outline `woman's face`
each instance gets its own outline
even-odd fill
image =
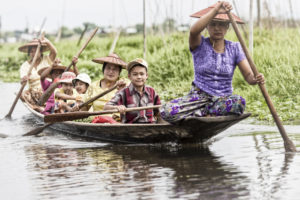
[[[32,59],[34,57],[37,49],[37,47],[31,47],[30,50],[29,55]],[[40,54],[41,56],[41,51]]]
[[[118,80],[120,75],[120,70],[119,66],[109,63],[107,63],[104,70],[104,79],[108,80],[109,81],[114,82]]]
[[[75,83],[75,87],[76,91],[80,94],[85,94],[86,91],[88,87],[87,84],[79,80],[78,79]]]
[[[215,40],[219,40],[224,39],[224,37],[226,34],[229,27],[229,23],[226,22],[212,21],[207,25],[207,29],[209,33],[211,39]]]

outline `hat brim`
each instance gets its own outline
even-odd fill
[[[132,68],[132,67],[137,66],[142,66],[146,68],[147,71],[148,69],[149,68],[145,65],[139,62],[135,61],[130,61],[132,62],[128,63],[127,68],[128,73]]]
[[[101,57],[103,58],[98,58],[92,59],[92,61],[100,64],[109,63],[120,66],[124,69],[126,69],[127,63],[121,60],[121,59],[109,57]]]
[[[36,47],[38,46],[38,42],[34,42],[30,43],[23,45],[17,49],[21,52],[28,53],[28,48],[31,47]],[[45,52],[50,50],[50,49],[46,44],[42,44],[42,52]]]
[[[230,20],[227,14],[217,14],[213,19],[213,20],[218,21],[226,22],[230,23]],[[211,7],[204,9],[197,12],[191,15],[190,16],[190,17],[199,18],[203,16],[207,13],[213,8]],[[245,24],[239,17],[232,13],[231,13],[235,22],[239,24]]]
[[[62,80],[58,80],[59,83],[69,83],[73,84],[72,81],[74,79],[64,79]]]
[[[76,78],[72,80],[73,85],[75,86],[76,81],[80,81],[89,85],[92,84],[84,80],[79,78]]]
[[[58,65],[60,66],[53,66],[51,71],[56,70],[60,70],[65,71],[67,67],[62,65]],[[44,71],[45,70],[51,66],[43,68],[38,71],[38,73],[41,77],[41,75]],[[50,72],[47,76],[47,78],[51,78]],[[68,70],[72,72],[74,71],[72,70]]]

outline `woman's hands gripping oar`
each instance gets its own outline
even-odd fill
[[[11,115],[16,105],[18,100],[22,94],[23,91],[28,81],[24,81],[22,84],[20,89],[10,109],[8,113],[5,117],[6,118],[11,118]],[[41,41],[39,41],[35,54],[32,61],[30,65],[30,67],[27,74],[27,77],[30,77],[31,73],[32,70],[40,53],[41,45]],[[42,33],[40,40],[43,40],[44,36],[44,33]]]
[[[41,106],[43,106],[57,87],[59,84],[59,82],[56,82],[52,83],[49,87],[43,94],[38,103]],[[75,56],[76,57],[78,58],[82,52],[86,47],[91,40],[94,36],[98,30],[99,28],[97,27],[93,32],[88,39],[81,48]],[[65,71],[68,71],[71,67],[73,64],[73,62],[71,62],[68,67],[67,67]]]
[[[282,124],[279,117],[278,116],[274,106],[268,93],[266,89],[264,84],[259,84],[259,86],[267,104],[272,115],[277,126],[282,137],[284,141],[284,146],[286,151],[289,152],[296,152],[296,148],[293,143],[288,137]],[[246,56],[252,70],[255,76],[259,74],[255,64],[254,63],[248,51],[245,43],[240,33],[236,23],[233,18],[230,12],[230,10],[227,14],[233,27],[236,34],[241,44]]]
[[[87,101],[79,105],[78,109],[82,108],[82,107],[86,106],[94,101],[110,92],[117,88],[117,85],[114,85],[114,86],[103,92],[99,94],[94,97],[93,97]],[[27,136],[36,135],[43,131],[46,128],[54,123],[55,122],[50,122],[52,123],[48,123],[43,126],[39,127],[24,134],[23,135],[23,136]],[[52,115],[57,115],[55,114],[49,114]],[[47,116],[46,114],[45,118]]]
[[[74,120],[79,119],[86,118],[90,116],[106,114],[119,113],[119,110],[115,109],[113,110],[106,110],[102,111],[94,112],[83,111],[66,113],[54,114],[45,116],[44,121],[44,122],[48,122],[50,123],[66,121]],[[161,105],[156,105],[154,106],[137,107],[131,108],[127,108],[125,112],[136,111],[144,110],[149,109],[156,109],[161,107]]]

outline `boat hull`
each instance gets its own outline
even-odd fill
[[[203,142],[209,139],[233,125],[250,116],[250,112],[239,116],[234,115],[215,117],[194,117],[184,120],[179,124],[175,125],[167,123],[163,124],[98,124],[78,122],[74,122],[72,121],[56,123],[50,126],[52,129],[75,136],[93,139],[102,141],[120,143],[151,143],[174,142],[180,143]],[[33,113],[39,121],[43,121],[44,116],[31,108],[28,104],[24,103],[31,113]]]

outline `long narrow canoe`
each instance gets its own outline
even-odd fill
[[[193,117],[183,120],[180,124],[176,125],[167,123],[161,124],[98,124],[78,122],[71,121],[56,123],[50,126],[49,128],[65,133],[76,136],[98,140],[107,142],[124,143],[158,143],[167,142],[188,143],[192,142],[195,143],[203,142],[209,139],[233,125],[250,116],[250,112],[239,116],[235,115],[212,117]],[[23,102],[28,109],[39,121],[43,122],[44,115],[32,109],[30,105],[25,102]]]

